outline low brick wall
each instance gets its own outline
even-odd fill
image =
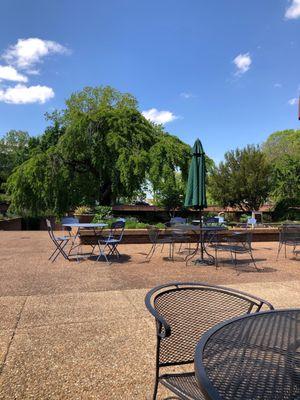
[[[150,243],[149,237],[146,229],[125,229],[124,235],[122,243],[125,244],[141,244]],[[277,228],[263,228],[261,229],[255,229],[251,230],[253,236],[253,242],[267,242],[278,241],[279,234]],[[94,233],[88,230],[81,230],[81,244],[96,244],[96,239]],[[225,236],[233,232],[240,232],[244,230],[240,229],[232,229],[221,234],[221,236]],[[190,233],[186,235],[190,237],[192,242],[196,242],[199,236],[196,234]],[[160,237],[167,236],[171,234],[161,229],[161,233]],[[107,232],[108,234],[109,231],[104,230],[103,233]]]
[[[0,220],[0,230],[11,231],[17,231],[22,229],[21,220],[23,219],[19,218],[11,218],[13,219]]]

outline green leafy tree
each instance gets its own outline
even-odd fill
[[[86,88],[82,91],[73,94],[66,102],[66,109],[49,117],[54,122],[39,139],[39,146],[30,159],[15,170],[8,180],[7,190],[12,199],[12,208],[20,213],[34,214],[49,213],[60,214],[81,204],[95,205],[96,200],[101,205],[111,205],[119,198],[128,198],[141,189],[147,179],[159,189],[174,177],[176,172],[181,170],[184,177],[186,173],[189,156],[189,146],[180,141],[177,137],[165,133],[162,128],[146,120],[138,110],[135,98],[129,94],[123,94],[110,87],[99,87],[97,88]]]
[[[287,156],[292,157],[299,157],[300,151],[300,130],[285,130],[276,132],[270,135],[266,141],[262,146],[262,150],[266,156],[267,160],[273,165],[277,164],[281,158]]]
[[[273,168],[272,180],[273,184],[273,189],[272,194],[276,201],[289,198],[298,198],[300,204],[300,154],[294,157],[286,155],[277,162]]]
[[[242,149],[238,149],[225,153],[225,161],[220,163],[213,171],[210,178],[210,192],[213,198],[219,203],[224,206],[235,206],[244,211],[257,210],[262,203],[264,203],[268,196],[270,188],[270,167],[264,154],[257,146],[250,145]]]
[[[15,168],[20,165],[29,158],[32,151],[38,144],[38,140],[35,138],[31,138],[28,133],[23,131],[17,130],[10,130],[5,136],[0,139],[0,189],[1,189],[14,169]]]
[[[272,133],[262,147],[263,151],[270,163],[272,170],[272,187],[271,196],[276,204],[276,210],[275,215],[281,218],[282,217],[279,211],[280,206],[283,210],[287,209],[287,204],[300,203],[300,130],[286,130]]]
[[[183,207],[184,198],[186,182],[182,178],[182,174],[179,172],[175,172],[175,174],[172,173],[166,181],[165,181],[163,185],[159,185],[159,189],[155,193],[154,199],[156,205],[164,207],[169,211],[172,216],[176,209]]]

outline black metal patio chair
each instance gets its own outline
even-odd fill
[[[169,244],[169,258],[173,260],[174,256],[174,239],[171,234],[170,236],[159,237],[160,233],[160,229],[158,227],[154,226],[148,226],[147,229],[151,246],[150,250],[146,256],[146,260],[150,261],[157,248],[157,247],[162,246],[161,251],[162,251],[165,244]]]
[[[235,232],[231,233],[225,237],[220,241],[218,240],[220,236],[216,235],[213,240],[208,244],[215,249],[215,264],[218,268],[218,252],[221,251],[230,253],[232,263],[237,267],[237,255],[245,254],[249,254],[254,266],[257,271],[262,270],[257,267],[252,251],[252,234],[249,230],[245,232]]]
[[[202,334],[215,325],[223,321],[240,315],[273,309],[272,305],[267,301],[243,292],[219,286],[214,286],[202,283],[169,283],[152,289],[147,294],[145,300],[146,307],[155,318],[157,341],[155,379],[153,400],[156,399],[159,382],[181,399],[188,400],[200,400],[204,399],[196,380],[194,371],[180,373],[172,371],[161,375],[160,370],[194,363],[194,356],[195,348]]]
[[[296,247],[300,245],[300,225],[290,225],[286,224],[288,225],[283,225],[279,230],[279,243],[277,255],[277,261],[281,250],[283,246],[284,247],[285,255],[285,259],[287,256],[287,246],[293,247],[292,252],[297,255]]]

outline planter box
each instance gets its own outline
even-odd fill
[[[125,229],[122,244],[141,244],[150,243],[148,233],[146,229]],[[278,241],[279,234],[277,228],[263,228],[261,229],[255,229],[251,230],[253,237],[253,242],[259,242]],[[86,230],[82,230],[80,239],[82,244],[96,244],[96,239],[92,231]],[[229,234],[233,232],[241,232],[245,230],[241,229],[232,229],[221,234],[221,237]],[[190,237],[192,242],[197,242],[199,235],[191,233],[186,235]],[[165,231],[166,230],[161,230],[160,237],[169,236],[171,234]],[[104,235],[110,231],[107,230],[103,231]]]
[[[22,219],[20,218],[11,218],[13,219],[1,220],[0,221],[0,230],[11,231],[15,231],[22,230],[22,227],[21,223]]]
[[[74,214],[74,217],[79,219],[79,223],[91,223],[94,217],[94,214]]]

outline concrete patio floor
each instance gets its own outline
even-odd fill
[[[156,285],[173,281],[199,281],[229,286],[263,297],[279,308],[300,307],[300,257],[296,261],[289,251],[287,260],[283,255],[276,261],[277,243],[254,243],[254,253],[258,266],[265,270],[257,273],[248,263],[241,263],[236,271],[229,262],[222,263],[219,269],[209,266],[186,266],[181,255],[173,262],[167,259],[167,249],[161,254],[159,249],[150,262],[145,262],[145,255],[150,245],[124,245],[119,247],[123,256],[119,262],[109,265],[102,261],[68,262],[61,257],[54,263],[48,261],[52,246],[46,232],[2,232],[0,234],[0,387],[0,399],[151,399],[155,357],[155,331],[154,322],[144,307],[144,296],[148,289]],[[158,398],[163,400],[169,394],[161,389]]]

